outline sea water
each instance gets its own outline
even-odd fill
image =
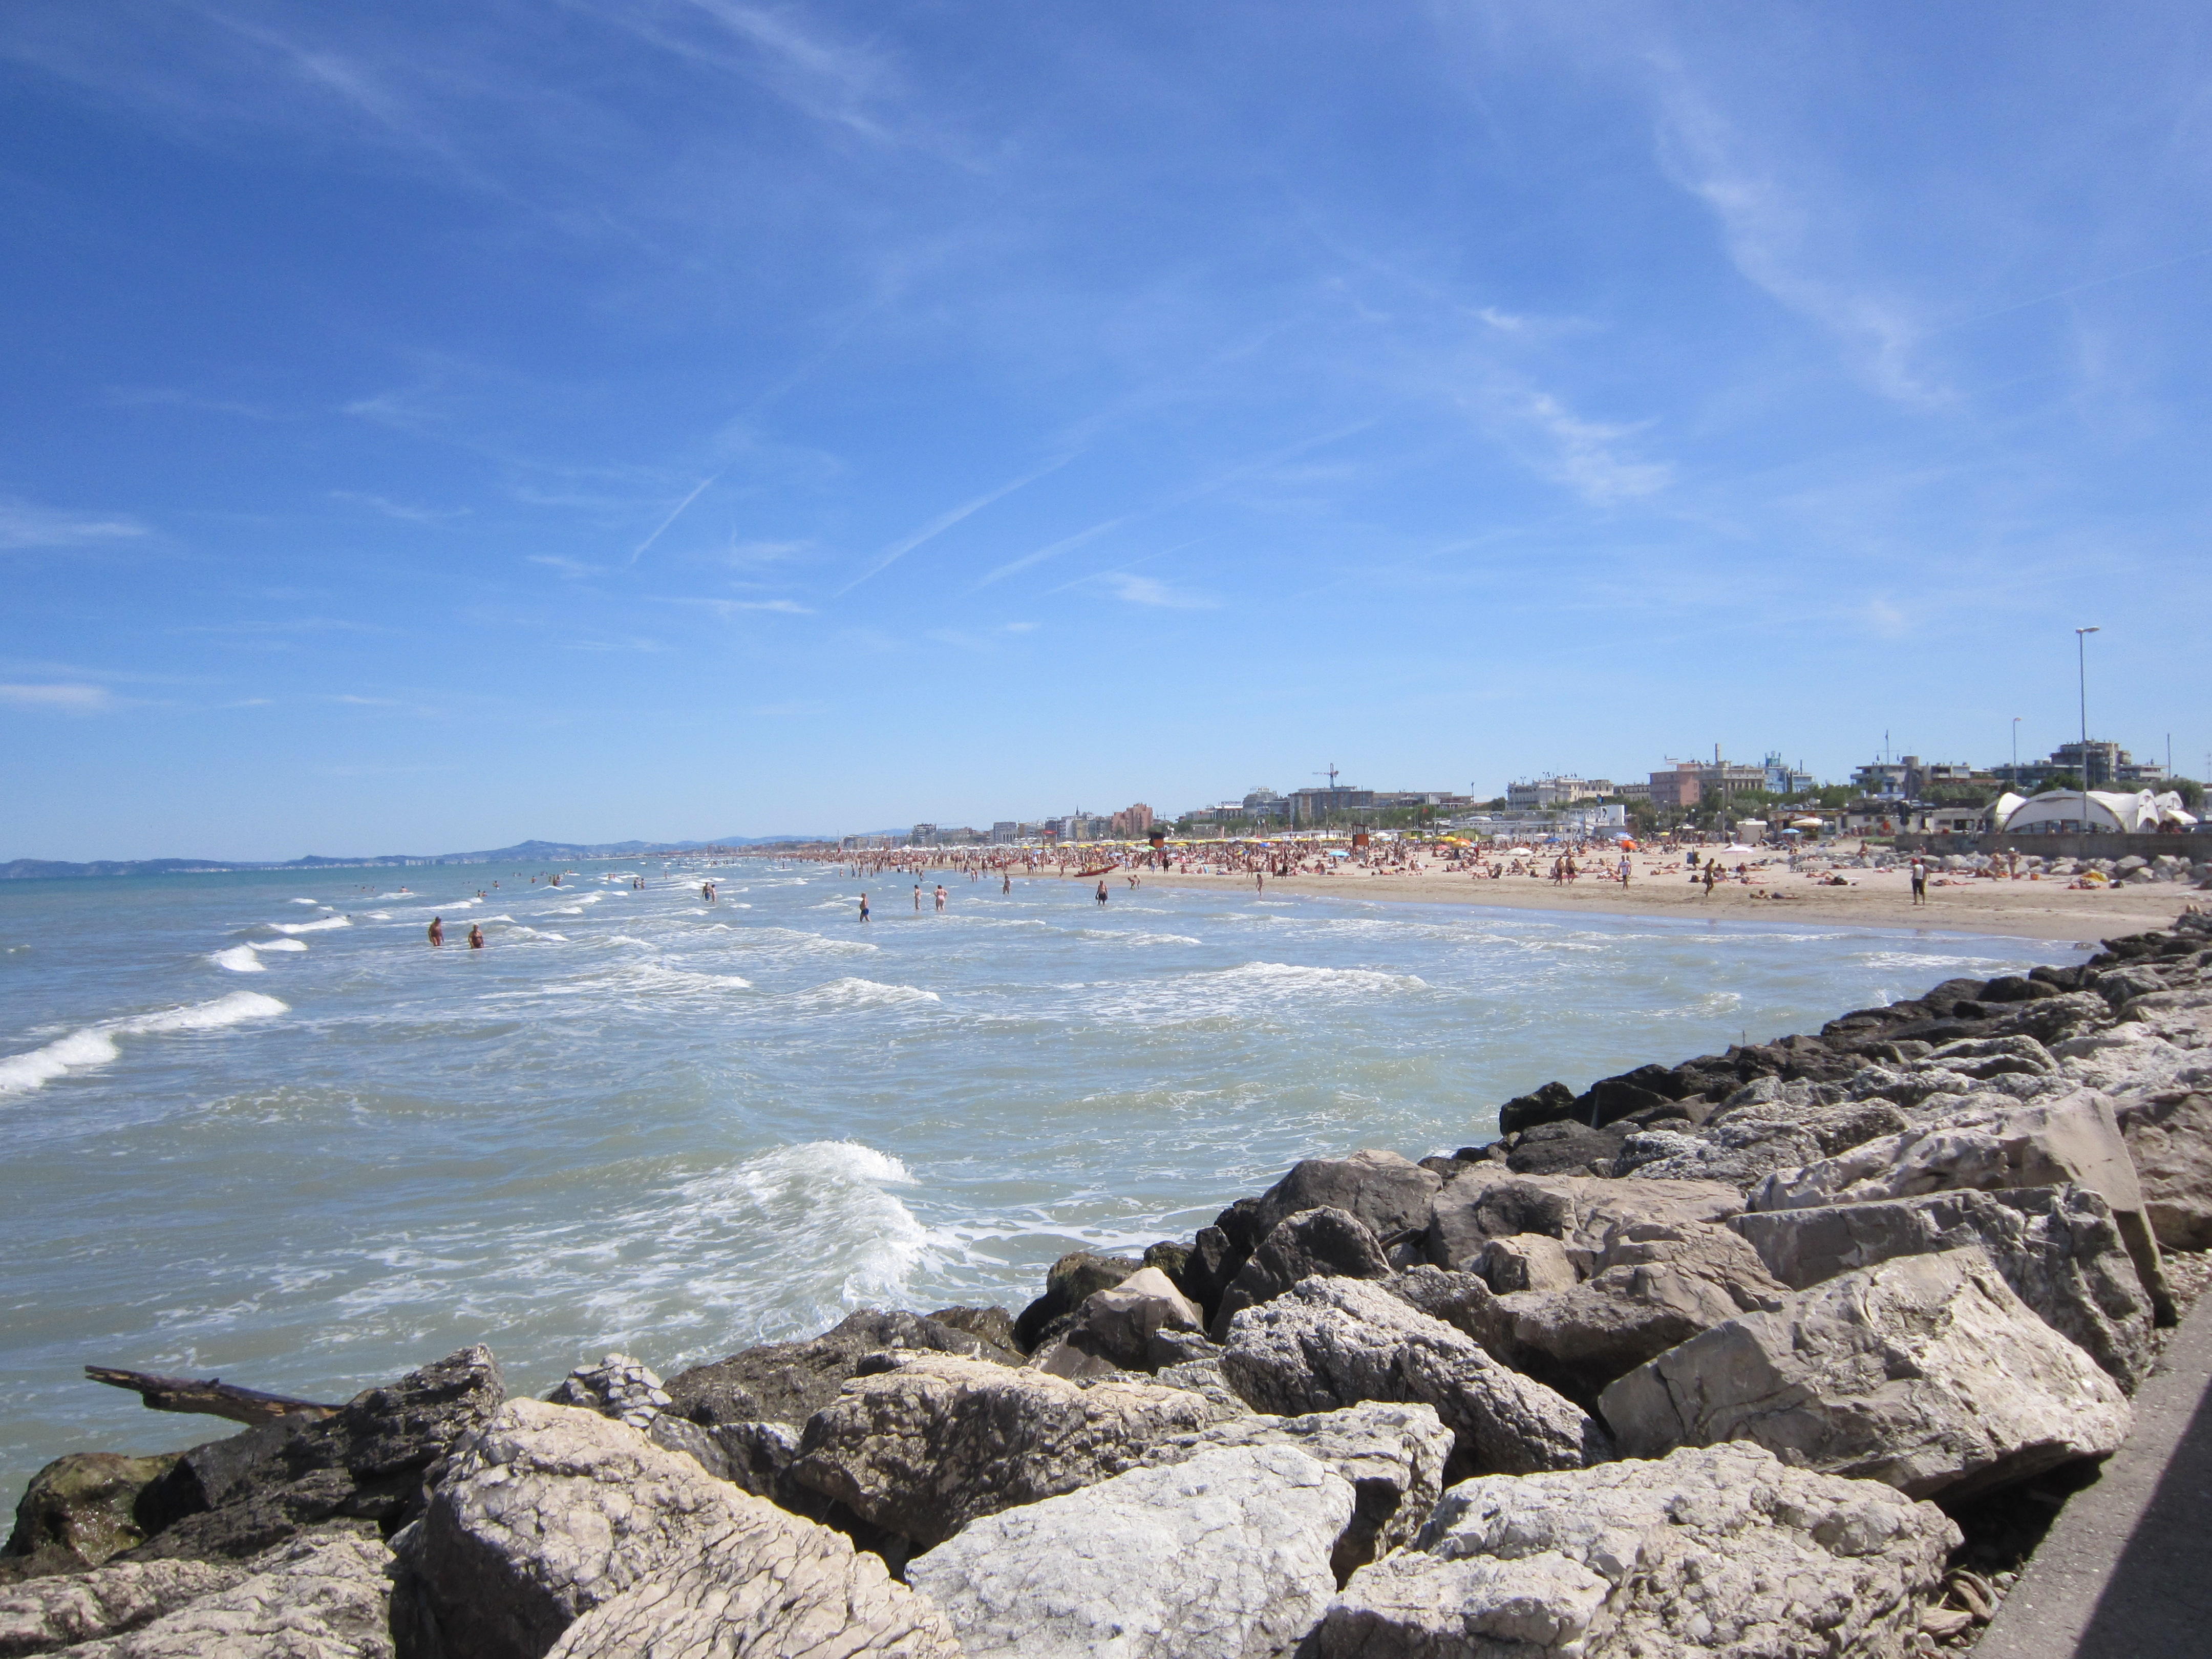
[[[512,1388],[542,1393],[573,1364],[621,1347],[665,1373],[757,1341],[812,1334],[857,1306],[1026,1302],[1058,1255],[1184,1237],[1300,1158],[1379,1146],[1417,1157],[1493,1138],[1497,1103],[1554,1077],[1578,1088],[1605,1074],[1817,1027],[1840,1011],[2081,952],[2037,941],[1760,921],[1600,917],[1374,900],[1353,877],[1249,891],[1115,888],[1102,908],[1090,883],[1018,877],[1012,893],[945,872],[946,910],[905,877],[861,882],[834,866],[748,860],[714,866],[626,861],[576,866],[556,889],[507,866],[0,883],[0,1491],[64,1450],[176,1449],[228,1431],[216,1421],[147,1414],[131,1395],[85,1382],[85,1364],[200,1376],[331,1401],[477,1340],[499,1354]]]

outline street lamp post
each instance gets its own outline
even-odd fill
[[[2082,805],[2081,832],[2086,838],[2090,830],[2088,793],[2088,754],[2086,715],[2086,636],[2101,629],[2097,626],[2077,628],[2077,667],[2081,720],[2081,788]]]

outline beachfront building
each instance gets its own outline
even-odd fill
[[[1110,821],[1113,835],[1118,838],[1128,839],[1146,836],[1154,822],[1154,813],[1148,805],[1139,802],[1113,814]]]
[[[1289,798],[1291,805],[1291,821],[1295,825],[1312,825],[1347,821],[1356,816],[1370,816],[1376,807],[1376,792],[1346,787],[1332,786],[1294,790]]]
[[[1767,793],[1784,796],[1808,793],[1818,787],[1816,778],[1803,769],[1802,761],[1794,768],[1784,764],[1779,751],[1769,751],[1762,763],[1765,779],[1764,788]]]
[[[1878,799],[1912,801],[1942,787],[1960,788],[1976,787],[1996,782],[1992,775],[1964,763],[1925,762],[1918,756],[1908,755],[1896,760],[1875,760],[1855,769],[1850,783],[1863,796]]]
[[[1550,775],[1533,780],[1509,783],[1504,795],[1509,808],[1524,811],[1545,811],[1584,800],[1595,800],[1615,793],[1615,787],[1609,780],[1586,778],[1571,775]]]

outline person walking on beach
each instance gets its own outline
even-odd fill
[[[1631,856],[1625,851],[1621,855],[1619,866],[1619,874],[1620,882],[1625,890],[1630,886],[1632,870]]]
[[[1703,880],[1705,898],[1709,900],[1717,878],[1717,860],[1708,859],[1705,863]]]
[[[1916,906],[1923,905],[1926,901],[1926,887],[1927,877],[1926,867],[1920,858],[1916,857],[1911,860],[1909,867],[1912,904]]]
[[[865,924],[870,921],[870,908],[867,894],[864,891],[860,898],[859,908],[859,919],[861,923]]]
[[[441,946],[444,941],[444,938],[441,916],[434,915],[433,921],[429,924],[427,935],[429,944],[434,946]]]
[[[472,923],[467,939],[469,948],[475,950],[480,950],[485,947],[485,940],[480,925]]]

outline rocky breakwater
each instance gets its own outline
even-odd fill
[[[2169,931],[2115,940],[2085,966],[1937,988],[1912,1001],[1845,1014],[1815,1033],[1509,1101],[1497,1141],[1416,1161],[1382,1150],[1304,1163],[1199,1232],[1131,1257],[1070,1255],[1029,1308],[858,1312],[816,1339],[757,1346],[665,1379],[624,1354],[580,1367],[544,1401],[508,1398],[491,1355],[471,1348],[331,1411],[304,1411],[170,1458],[77,1454],[33,1480],[0,1571],[0,1659],[17,1654],[538,1659],[540,1656],[1898,1656],[1968,1638],[1994,1594],[1963,1553],[2012,1494],[2075,1478],[2120,1444],[2160,1337],[2212,1237],[2212,923],[2190,914]]]

